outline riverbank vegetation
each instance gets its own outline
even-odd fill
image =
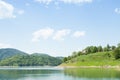
[[[64,58],[64,63],[60,65],[65,66],[120,66],[119,62],[120,64],[120,43],[116,46],[110,46],[108,43],[106,47],[98,46],[89,46],[82,50],[83,51],[73,52],[72,55]]]

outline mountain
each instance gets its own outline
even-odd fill
[[[4,49],[0,49],[0,66],[56,66],[62,63],[63,59],[62,61],[62,58],[53,57],[47,54],[41,53],[35,53],[30,55],[22,51],[16,49],[10,48],[6,48]]]
[[[45,54],[41,54],[37,53],[37,54],[28,55],[24,56],[25,55],[20,56],[16,55],[18,56],[15,56],[5,59],[0,62],[0,66],[56,66],[62,63],[62,60],[51,56]]]
[[[43,53],[35,53],[30,56],[33,56],[37,58],[37,56],[41,63],[42,62],[43,62],[42,66],[43,65],[56,66],[62,63],[63,60],[59,58],[51,56],[47,54]]]
[[[34,53],[30,55],[34,56],[50,56],[48,54],[44,53]]]
[[[7,58],[12,57],[16,55],[27,55],[27,53],[21,51],[16,49],[10,48],[3,48],[5,49],[0,49],[0,60],[6,59]]]

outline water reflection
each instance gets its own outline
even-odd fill
[[[53,69],[41,69],[43,68],[39,69],[21,69],[17,68],[19,69],[0,69],[0,80],[13,80],[22,79],[28,77],[26,78],[33,77],[33,78],[37,77],[35,78],[40,77],[38,78],[43,77],[48,77],[53,74],[56,74],[61,72],[61,70]]]
[[[67,69],[61,70],[63,69],[47,68],[3,68],[1,69],[0,67],[0,80],[120,80],[120,71],[115,70],[111,69],[84,69],[86,68],[82,69],[74,68],[75,69],[71,68],[73,69]]]
[[[82,68],[84,69],[75,68],[73,69],[65,69],[64,72],[66,76],[71,76],[75,78],[84,78],[93,79],[94,78],[95,79],[96,77],[96,80],[99,79],[104,79],[104,80],[109,78],[110,79],[115,79],[113,80],[118,79],[120,79],[120,71],[119,71],[112,69],[88,69]]]

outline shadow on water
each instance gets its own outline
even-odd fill
[[[64,72],[65,75],[68,76],[79,78],[86,78],[93,79],[91,78],[97,79],[101,79],[99,78],[104,79],[102,78],[106,79],[104,78],[115,79],[120,79],[120,71],[119,71],[112,69],[97,69],[99,68],[95,69],[89,68],[90,69],[86,68],[81,69],[77,68],[73,68],[75,69],[65,69]]]

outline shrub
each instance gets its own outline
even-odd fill
[[[120,48],[116,48],[113,52],[113,56],[114,54],[115,59],[119,59],[120,57]]]

